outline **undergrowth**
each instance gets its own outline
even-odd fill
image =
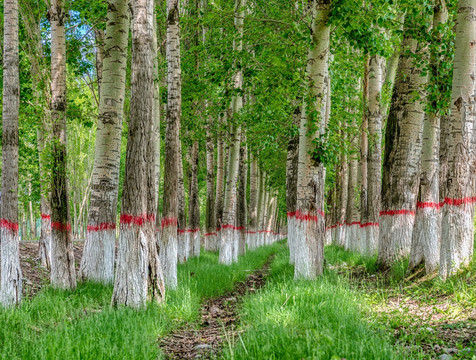
[[[232,288],[234,282],[244,279],[250,270],[259,269],[271,254],[276,251],[275,246],[264,247],[240,257],[239,262],[231,266],[219,265],[217,253],[205,253],[199,258],[192,258],[187,263],[178,266],[178,290],[167,292],[165,304],[149,304],[145,310],[136,310],[125,308],[114,309],[110,306],[112,287],[91,283],[82,283],[73,291],[45,288],[34,297],[26,300],[17,308],[0,309],[0,359],[156,359],[161,356],[157,339],[185,322],[190,322],[197,319],[201,302],[204,298],[219,295]]]

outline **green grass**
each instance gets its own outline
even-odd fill
[[[91,283],[79,284],[75,291],[68,291],[46,288],[33,298],[25,301],[18,308],[0,309],[0,359],[130,359],[156,359],[161,357],[157,339],[185,322],[192,322],[198,319],[200,304],[204,298],[218,295],[233,287],[233,283],[245,278],[248,270],[259,269],[270,255],[277,250],[275,245],[258,249],[241,257],[239,262],[231,266],[219,265],[217,253],[205,253],[199,258],[192,258],[187,264],[179,265],[178,270],[179,289],[167,292],[165,304],[149,304],[145,310],[138,311],[126,308],[113,309],[110,305],[112,287]]]
[[[241,311],[241,325],[245,332],[225,347],[225,358],[234,359],[406,359],[405,355],[399,353],[392,345],[390,336],[375,323],[369,322],[359,308],[365,301],[361,295],[350,287],[347,279],[337,275],[335,271],[326,271],[324,276],[314,281],[293,281],[293,267],[288,264],[288,253],[284,243],[280,243],[280,249],[271,267],[271,274],[265,287],[257,294],[246,298]],[[356,255],[333,248],[326,253],[328,263],[350,262],[363,266],[371,265],[372,259],[361,258]]]

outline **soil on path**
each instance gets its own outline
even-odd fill
[[[23,297],[31,298],[44,286],[49,284],[49,271],[45,269],[40,265],[39,252],[39,243],[36,241],[21,241],[19,249],[20,251],[20,263],[23,279]],[[83,241],[74,241],[73,243],[76,271],[78,271],[84,243]]]
[[[238,311],[239,305],[245,295],[252,293],[261,288],[265,283],[267,274],[269,270],[269,266],[275,255],[271,255],[261,269],[252,272],[244,281],[236,283],[233,289],[221,296],[207,299],[201,308],[201,321],[198,327],[194,328],[191,324],[174,332],[161,340],[160,345],[166,359],[213,359],[220,353],[223,345],[227,341],[232,341],[237,332],[236,327],[238,320]]]

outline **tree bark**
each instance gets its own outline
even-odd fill
[[[362,80],[363,90],[363,114],[361,130],[360,149],[360,207],[360,217],[358,226],[356,226],[357,240],[356,249],[361,253],[365,253],[366,233],[366,229],[361,226],[366,215],[367,211],[368,181],[368,153],[369,141],[368,137],[369,125],[369,116],[367,107],[369,103],[369,70],[370,56],[365,56],[364,69],[364,76]]]
[[[381,97],[383,78],[382,70],[383,66],[383,59],[378,55],[374,55],[370,57],[369,64],[368,80],[369,92],[368,101],[366,110],[368,119],[369,138],[367,171],[368,181],[368,187],[366,207],[360,225],[366,234],[363,237],[365,241],[363,245],[363,254],[370,256],[376,253],[378,248],[379,230],[379,217],[381,197],[381,180],[382,126]]]
[[[425,60],[428,48],[424,43],[419,44],[417,40],[411,37],[408,22],[413,20],[408,15],[405,20],[404,37],[402,44],[402,53],[398,66],[397,75],[385,136],[385,149],[382,180],[382,200],[379,225],[380,225],[378,250],[378,261],[384,268],[392,265],[394,261],[409,255],[415,214],[417,193],[419,182],[419,171],[420,163],[425,94],[424,89],[427,82],[427,76],[422,74],[421,68],[417,68],[414,64],[414,57]],[[415,100],[415,94],[419,94],[419,98]]]
[[[189,198],[189,233],[193,256],[197,257],[200,256],[200,219],[198,185],[198,177],[199,145],[197,140],[195,140],[192,145],[191,154],[191,178]]]
[[[440,233],[439,228],[439,181],[438,177],[439,173],[438,161],[440,116],[436,102],[431,104],[431,111],[426,114],[423,127],[423,137],[421,161],[421,169],[419,191],[409,262],[410,270],[424,261],[426,273],[428,274],[436,270],[439,264],[439,256],[440,250],[439,237]],[[439,31],[439,27],[447,21],[448,13],[444,0],[438,0],[435,5],[433,19],[433,27],[434,31]],[[434,50],[431,55],[430,64],[431,78],[436,80],[438,76],[439,60],[438,50]],[[441,33],[437,33],[436,41],[442,42]],[[442,93],[446,90],[440,89]]]
[[[182,154],[182,144],[180,138],[178,141],[179,150],[178,177],[178,222],[177,247],[178,261],[181,263],[185,263],[190,256],[191,251],[190,240],[188,235],[186,231],[187,223],[187,217],[185,203],[184,171],[183,167]]]
[[[246,138],[243,134],[243,143],[240,148],[239,176],[238,198],[237,207],[237,223],[238,245],[238,251],[237,255],[244,255],[246,251],[246,237],[247,209],[246,188],[247,190],[247,153]]]
[[[359,183],[358,159],[359,139],[355,134],[351,141],[351,146],[354,152],[349,155],[348,176],[347,202],[346,206],[345,231],[345,242],[344,247],[348,250],[356,251],[357,247],[358,228],[360,228],[360,218]],[[355,127],[355,124],[351,125]]]
[[[216,183],[215,210],[214,214],[217,228],[216,229],[217,234],[216,245],[216,250],[219,250],[220,245],[221,241],[221,228],[223,221],[224,190],[224,183],[225,167],[224,160],[225,156],[224,151],[223,126],[223,116],[219,120],[219,128],[217,132],[217,168]]]
[[[476,50],[474,46],[476,39],[476,0],[459,0],[456,22],[456,34],[451,104],[451,111],[448,136],[448,169],[445,194],[446,198],[443,207],[440,262],[439,272],[441,277],[446,278],[471,262],[473,251],[473,217],[475,197],[473,195],[472,177],[475,163],[472,148],[472,140],[475,120],[474,109],[476,105],[474,97],[476,77],[475,73],[476,59]]]
[[[76,279],[68,197],[68,186],[66,176],[67,159],[66,132],[66,44],[64,23],[66,19],[66,12],[64,8],[63,0],[52,0],[49,14],[51,26],[51,67],[52,75],[51,90],[52,94],[51,101],[52,135],[51,143],[52,149],[51,215],[52,235],[51,258],[51,284],[55,287],[76,288]]]
[[[205,250],[210,251],[217,251],[217,246],[216,220],[215,211],[215,174],[214,151],[214,144],[212,134],[213,118],[209,115],[206,127],[206,144],[207,178],[207,192],[205,224]]]
[[[19,252],[18,199],[18,162],[19,134],[18,129],[20,94],[19,67],[19,41],[18,0],[5,0],[4,5],[3,72],[2,123],[2,163],[0,217],[0,263],[0,303],[4,306],[10,306],[20,303],[22,294],[22,272],[20,266]]]
[[[87,233],[79,273],[80,279],[100,282],[108,284],[114,282],[114,266],[116,239],[116,225],[117,203],[120,169],[120,158],[122,127],[124,116],[125,82],[127,63],[127,54],[129,27],[129,0],[114,0],[109,3],[106,27],[106,35],[104,40],[103,77],[101,84],[101,93],[99,101],[99,112],[96,137],[95,156],[92,179],[88,217]]]
[[[292,136],[288,142],[286,172],[286,205],[288,229],[288,244],[290,256],[289,260],[292,265],[295,261],[295,245],[296,241],[295,236],[295,222],[297,195],[297,177],[298,159],[299,135],[297,134]],[[301,116],[301,105],[297,105],[293,114],[293,131],[299,127],[299,123]]]
[[[177,288],[177,227],[178,205],[177,201],[178,191],[178,187],[179,165],[181,168],[181,154],[179,151],[179,134],[181,114],[181,81],[180,48],[179,5],[178,0],[167,0],[167,58],[168,68],[167,83],[168,87],[167,100],[167,122],[165,144],[164,189],[163,212],[160,256],[164,271],[165,284],[172,289]]]
[[[229,162],[224,201],[223,220],[223,224],[221,227],[221,232],[219,262],[225,264],[231,264],[233,260],[233,246],[236,229],[236,215],[237,193],[236,187],[238,180],[239,156],[241,136],[241,126],[237,124],[235,119],[231,119],[233,123],[232,126],[232,141],[229,152]],[[235,0],[235,6],[234,25],[239,37],[234,40],[233,47],[235,51],[242,52],[242,46],[243,28],[245,12],[245,0]],[[238,114],[243,106],[243,97],[239,94],[233,96],[231,107],[233,115]],[[237,71],[234,75],[233,83],[234,89],[241,92],[243,85],[243,74],[240,65]]]
[[[248,249],[255,249],[257,241],[258,222],[258,162],[256,156],[250,152],[250,189],[249,216],[248,240]]]
[[[132,56],[131,97],[129,129],[126,157],[126,168],[122,201],[122,213],[120,218],[121,230],[118,247],[117,265],[112,300],[112,305],[124,305],[136,308],[145,306],[148,295],[158,299],[156,284],[150,281],[153,270],[150,261],[151,253],[150,244],[155,242],[152,230],[155,223],[155,213],[148,214],[150,202],[155,206],[154,199],[150,200],[150,196],[155,197],[155,188],[152,192],[148,189],[153,183],[153,175],[154,161],[150,155],[150,139],[155,119],[153,117],[154,96],[152,47],[153,41],[153,19],[154,13],[152,0],[134,0],[132,11]]]

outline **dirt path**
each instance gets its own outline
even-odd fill
[[[245,280],[236,284],[232,290],[221,296],[209,299],[202,305],[201,310],[202,317],[198,328],[194,328],[190,325],[184,328],[179,329],[160,341],[160,345],[164,354],[167,359],[212,359],[220,352],[224,343],[236,334],[236,325],[238,321],[238,309],[243,297],[247,294],[254,292],[265,284],[267,273],[269,270],[269,266],[275,255],[271,255],[261,269],[255,271],[248,276]]]

